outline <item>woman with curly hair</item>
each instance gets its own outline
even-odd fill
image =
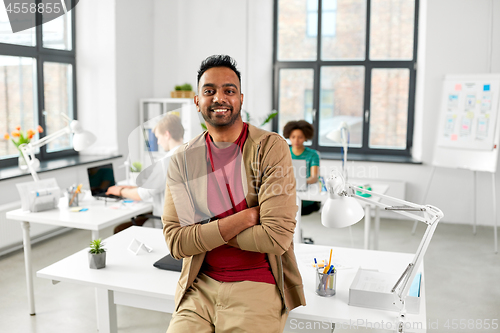
[[[318,182],[319,170],[319,154],[314,150],[304,146],[304,142],[313,138],[314,132],[314,128],[311,124],[304,120],[300,120],[296,121],[289,121],[284,127],[283,132],[283,136],[291,141],[290,154],[291,152],[292,159],[306,160],[307,184],[313,184]],[[302,215],[308,215],[311,213],[320,209],[320,203],[312,201],[302,201]]]

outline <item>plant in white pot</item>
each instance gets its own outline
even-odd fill
[[[102,246],[104,246],[104,244],[101,239],[96,239],[90,242],[90,249],[88,254],[89,262],[89,267],[93,269],[97,269],[104,268],[106,263],[106,249]]]
[[[136,181],[138,176],[142,170],[142,163],[138,161],[135,162],[134,161],[130,167],[130,180],[132,184],[136,184]]]

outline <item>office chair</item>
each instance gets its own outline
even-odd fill
[[[162,217],[153,215],[150,213],[144,213],[146,214],[141,214],[135,217],[132,217],[130,222],[127,222],[120,224],[114,228],[113,233],[115,234],[132,226],[140,226],[142,227],[145,222],[149,219],[157,219],[161,220],[161,218]]]

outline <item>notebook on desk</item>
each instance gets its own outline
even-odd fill
[[[102,166],[92,167],[87,169],[89,184],[91,191],[93,197],[98,198],[124,199],[122,197],[113,195],[106,195],[108,188],[115,185],[115,181],[113,167],[111,163],[110,164],[100,165]]]
[[[177,260],[173,258],[170,253],[153,264],[153,266],[158,268],[168,270],[181,272],[183,263],[183,260]]]

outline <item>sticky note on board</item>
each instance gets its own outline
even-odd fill
[[[455,91],[460,91],[462,89],[462,85],[460,84],[456,84],[455,87]]]
[[[458,135],[456,134],[452,134],[451,137],[451,141],[457,141],[458,139]]]
[[[483,86],[483,91],[490,91],[490,84],[486,84],[484,85]]]
[[[466,118],[467,117],[469,119],[473,119],[474,117],[474,112],[467,112]]]

